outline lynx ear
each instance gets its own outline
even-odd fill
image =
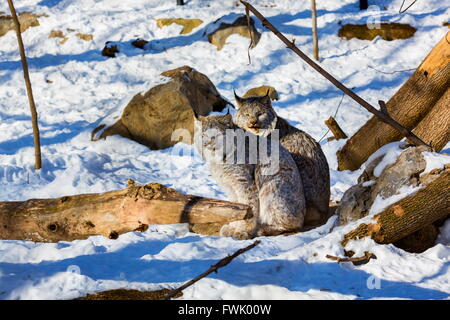
[[[196,120],[200,120],[199,117],[200,117],[196,110],[193,108],[192,109],[194,115],[194,119]]]
[[[235,101],[236,99],[237,104],[238,105],[234,107],[237,109],[239,109],[239,108],[243,102],[243,98],[239,97],[234,90]]]
[[[271,99],[269,95],[270,91],[271,90],[268,90],[265,96],[261,97],[261,100],[260,101],[265,104],[270,105],[271,105]]]

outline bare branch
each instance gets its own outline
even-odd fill
[[[386,123],[391,126],[416,145],[424,145],[432,148],[409,130],[393,119],[388,115],[385,114],[374,107],[355,93],[340,82],[311,59],[290,41],[281,33],[258,11],[250,4],[246,1],[240,0],[240,2],[254,14],[261,21],[263,25],[271,31],[290,49],[294,52],[308,64],[338,88],[348,95],[359,104],[367,110],[379,118],[381,121]]]
[[[22,65],[27,94],[31,113],[33,133],[35,150],[35,169],[41,169],[42,167],[41,155],[40,144],[40,137],[38,123],[38,117],[34,100],[31,83],[29,75],[28,67],[23,41],[21,36],[20,23],[12,0],[7,0],[11,13],[15,28]]]
[[[163,300],[168,300],[175,296],[182,291],[213,272],[217,272],[218,269],[227,265],[235,258],[258,245],[260,243],[259,239],[252,244],[244,248],[240,249],[230,256],[228,256],[220,260],[219,262],[212,266],[205,272],[193,279],[184,284],[180,287],[171,291]]]

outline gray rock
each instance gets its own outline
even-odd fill
[[[394,164],[385,168],[372,189],[371,194],[371,198],[376,199],[374,198],[378,195],[385,199],[399,193],[399,189],[404,186],[417,186],[419,183],[419,177],[426,167],[426,162],[423,157],[422,152],[429,151],[427,147],[423,146],[418,147],[413,147],[407,149],[401,153]]]
[[[340,205],[336,212],[339,218],[339,225],[344,225],[348,223],[359,219],[367,215],[375,199],[379,195],[384,199],[399,193],[400,189],[405,186],[416,186],[424,180],[419,176],[426,169],[426,162],[422,153],[430,150],[424,146],[419,147],[411,147],[402,152],[398,157],[395,163],[386,167],[378,178],[374,176],[374,170],[378,164],[382,161],[383,156],[378,157],[366,165],[366,168],[358,179],[358,184],[348,189],[344,194],[341,200]]]

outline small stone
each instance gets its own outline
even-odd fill
[[[180,34],[189,34],[195,28],[202,24],[204,22],[200,19],[194,19],[174,18],[170,18],[166,19],[156,19],[157,24],[159,28],[163,28],[164,26],[168,26],[174,23],[182,26],[183,28]]]
[[[68,39],[61,30],[52,30],[49,35],[48,37],[51,38],[60,38],[63,40],[59,41],[60,44],[64,44]]]
[[[266,96],[268,93],[271,100],[279,100],[279,96],[275,88],[271,86],[265,85],[259,87],[253,88],[247,91],[243,96],[245,98],[252,96]]]
[[[110,45],[108,41],[105,45],[105,46],[102,51],[102,55],[105,56],[114,58],[119,51],[117,45]]]
[[[345,38],[348,40],[353,38],[357,38],[363,40],[372,40],[378,36],[385,40],[390,41],[398,39],[405,39],[409,38],[413,36],[417,29],[407,24],[395,23],[381,23],[379,27],[375,28],[371,28],[366,24],[362,25],[350,24],[345,25],[340,28],[338,32],[339,37]]]
[[[91,41],[93,40],[93,36],[90,34],[77,33],[76,36],[82,40],[87,41]]]
[[[142,39],[137,39],[130,43],[134,46],[141,49],[144,49],[146,44],[150,42],[147,41]]]
[[[40,17],[48,17],[44,14],[35,14],[28,12],[23,12],[18,15],[20,25],[20,29],[22,33],[26,30],[31,27],[35,27],[40,26],[38,19]],[[0,37],[4,35],[8,32],[15,29],[15,26],[12,17],[9,15],[4,15],[0,14]]]
[[[254,37],[254,43],[252,44],[252,48],[256,47],[260,39],[261,35],[257,30],[254,25],[254,20],[250,17],[250,23],[251,32],[250,31],[248,28],[247,20],[246,16],[241,16],[232,23],[231,24],[222,22],[215,30],[207,35],[210,43],[214,44],[217,48],[217,50],[221,50],[224,46],[228,37],[233,34],[238,34],[245,37],[250,38],[252,33]]]

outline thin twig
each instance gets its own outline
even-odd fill
[[[408,72],[416,70],[417,69],[409,69],[401,70],[397,70],[390,72],[382,71],[375,68],[369,65],[368,68],[372,69],[378,72],[385,74],[393,74],[403,72]]]
[[[246,6],[246,12],[247,26],[250,37],[250,43],[248,47],[247,52],[248,56],[249,64],[251,64],[251,61],[250,50],[252,47],[254,43],[254,39],[253,32],[251,25],[251,23],[249,10]]]
[[[259,239],[252,244],[244,248],[240,249],[233,254],[222,259],[214,265],[212,266],[206,271],[195,278],[187,282],[178,288],[173,290],[164,297],[164,300],[168,300],[177,295],[177,294],[213,272],[217,272],[218,269],[227,265],[235,258],[258,245],[260,243]]]
[[[22,64],[24,77],[29,104],[30,109],[31,113],[33,134],[34,139],[35,155],[35,169],[41,169],[42,165],[41,157],[40,142],[40,137],[38,123],[38,117],[34,100],[31,83],[29,75],[28,66],[23,41],[21,36],[20,23],[12,0],[7,0],[15,27],[20,55]]]
[[[405,0],[403,0],[403,1],[400,8],[399,9],[399,13],[403,14],[404,13],[418,1],[416,0],[415,0],[407,7],[403,10],[402,9],[405,2]]]
[[[364,108],[379,118],[383,122],[391,126],[416,145],[424,145],[430,147],[423,141],[408,129],[403,126],[392,118],[374,107],[355,93],[340,82],[311,59],[290,41],[281,33],[258,11],[250,4],[247,1],[239,0],[245,6],[262,22],[263,26],[267,28],[271,31],[290,49],[294,52],[308,64],[338,88],[344,92]]]
[[[351,262],[355,265],[359,265],[367,263],[372,259],[376,259],[377,257],[372,253],[365,251],[364,256],[360,257],[345,257],[347,258],[338,257],[330,255],[326,255],[326,258],[335,261],[339,263],[344,262]]]

